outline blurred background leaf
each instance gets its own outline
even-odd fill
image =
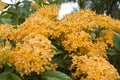
[[[72,80],[70,77],[63,73],[58,71],[46,71],[42,73],[42,76],[44,80]]]
[[[8,4],[8,5],[5,11],[2,11],[1,15],[0,13],[0,23],[7,24],[15,25],[19,25],[25,21],[25,19],[29,17],[29,15],[35,11],[37,10],[31,6],[31,2],[26,0],[25,0],[21,2],[17,2],[16,4]]]

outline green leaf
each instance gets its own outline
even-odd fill
[[[66,66],[63,60],[59,58],[55,58],[57,57],[53,58],[52,62],[55,63],[57,63],[57,66],[61,68],[66,68]]]
[[[58,0],[48,0],[49,4],[57,4],[58,2]]]
[[[10,75],[12,79],[13,80],[22,80],[18,75],[11,73],[10,74]]]
[[[100,34],[103,34],[101,32],[103,31],[101,30],[105,30],[105,27],[101,28],[97,27],[92,31],[95,35],[95,37],[99,37],[103,35]]]
[[[54,48],[54,49],[56,53],[56,56],[58,54],[62,54],[64,52],[56,48]]]
[[[95,41],[96,35],[96,34],[92,32],[90,33],[89,33],[93,41],[94,39]]]
[[[0,45],[1,43],[3,47],[4,46],[7,45],[5,43],[6,41],[4,39],[0,38]]]
[[[70,77],[63,73],[58,71],[46,71],[42,73],[42,77],[47,80],[72,80]]]
[[[0,80],[22,80],[19,76],[15,74],[8,71],[6,71],[0,74]]]
[[[60,41],[56,40],[51,40],[53,45],[57,47],[56,48],[60,50],[64,50],[64,49]]]
[[[108,49],[107,51],[107,55],[108,54],[112,56],[118,54],[118,52],[114,49]]]
[[[113,36],[114,45],[116,49],[120,51],[120,36],[116,33],[114,33]]]
[[[10,24],[12,21],[12,19],[6,18],[1,18],[1,23],[5,24],[9,24],[8,23]]]
[[[8,76],[9,72],[4,72],[0,74],[0,80],[4,80],[2,79],[7,80],[8,78]]]
[[[10,4],[9,3],[9,7],[6,11],[2,11],[2,13],[0,15],[0,23],[7,24],[15,25],[19,25],[23,23],[24,22],[26,18],[28,18],[30,13],[35,12],[33,11],[37,10],[32,7],[31,6],[31,2],[27,0],[23,0],[22,2],[18,2],[15,4],[14,5]],[[20,5],[21,3],[25,5],[21,6]]]
[[[43,0],[33,0],[36,2],[41,6],[43,6],[44,2]]]

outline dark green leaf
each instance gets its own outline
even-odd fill
[[[0,80],[10,80],[8,79],[9,77],[8,76],[9,72],[4,72],[0,74]]]
[[[52,62],[57,64],[58,66],[58,67],[62,68],[66,68],[67,67],[63,64],[65,64],[63,60],[59,58],[55,58],[57,57],[53,58]]]
[[[47,80],[72,80],[70,77],[63,73],[58,71],[45,71],[44,73],[43,71],[42,77]]]
[[[91,32],[95,33],[96,37],[102,36],[101,35],[101,31],[106,29],[104,28],[106,27],[101,28],[97,27]]]
[[[18,75],[11,73],[10,74],[10,75],[12,79],[13,80],[22,80]]]
[[[114,45],[116,49],[120,51],[120,36],[116,33],[114,33],[113,36]]]
[[[33,0],[36,2],[41,6],[43,6],[44,2],[43,0]]]
[[[37,10],[32,7],[31,6],[31,2],[27,0],[23,0],[22,2],[17,2],[17,3],[13,5],[14,4],[9,4],[9,6],[6,11],[2,11],[2,13],[0,15],[0,22],[4,24],[20,25],[21,24],[25,21],[25,19],[29,17],[29,14]],[[22,5],[23,4],[25,5]],[[23,6],[20,6],[21,5]]]
[[[56,48],[53,49],[56,51],[56,55],[59,54],[64,53],[62,51]]]
[[[108,49],[107,52],[107,54],[112,55],[110,56],[115,55],[119,53],[114,49]]]
[[[15,74],[8,71],[6,71],[0,74],[0,80],[22,80],[19,76]]]
[[[58,2],[58,0],[49,0],[49,2],[48,0],[49,4],[57,4]]]
[[[3,47],[4,46],[6,45],[5,41],[6,42],[5,40],[0,38],[0,45],[1,43]]]

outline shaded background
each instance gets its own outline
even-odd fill
[[[53,4],[61,5],[63,3],[67,3],[72,1],[73,2],[77,3],[78,6],[79,4],[79,8],[82,9],[90,9],[94,11],[98,14],[101,14],[108,15],[115,19],[119,19],[120,21],[120,0],[0,0],[0,2],[3,1],[7,3],[9,3],[7,7],[9,6],[9,9],[6,11],[2,12],[2,14],[0,14],[0,23],[4,23],[4,24],[8,23],[11,24],[12,22],[12,25],[20,24],[28,17],[29,17],[28,15],[33,12],[35,12],[35,10],[37,10],[32,7],[31,6],[31,1],[33,1],[38,2],[36,3],[40,6],[46,5]],[[61,14],[69,13],[73,10],[69,8],[72,8],[68,6],[70,5],[74,5],[73,4],[69,4],[69,5],[65,7],[65,11],[63,10],[61,11],[65,13],[63,13]],[[19,2],[20,1],[22,2]]]
[[[89,8],[95,11],[96,11],[96,13],[100,14],[104,14],[109,15],[113,18],[118,19],[120,19],[120,0],[77,0],[81,9],[85,9]],[[59,0],[60,3],[70,1],[77,1],[75,0]]]

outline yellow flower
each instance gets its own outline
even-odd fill
[[[39,14],[35,15],[33,14],[21,25],[20,26],[17,31],[15,35],[16,37],[15,36],[16,41],[21,41],[21,39],[22,39],[29,34],[33,32],[38,33],[45,36],[46,37],[47,37],[52,33],[48,31],[50,31],[50,28],[48,27],[52,26],[52,24],[53,22],[47,18],[45,18],[41,15]]]
[[[6,25],[0,24],[0,37],[7,40],[8,39],[12,40],[13,39],[15,35],[14,34],[16,31],[13,27],[12,25],[4,24]]]
[[[26,20],[23,24],[19,26],[18,30],[15,34],[16,37],[15,38],[16,41],[21,41],[21,39],[22,39],[30,33],[33,32],[38,33],[45,36],[46,37],[52,36],[51,35],[53,32],[53,28],[55,23],[50,19],[53,19],[56,15],[57,17],[58,9],[59,9],[58,6],[54,5],[48,5],[50,6],[45,6],[36,11],[33,15],[32,13],[31,16],[27,19]]]
[[[107,49],[108,48],[106,44],[103,42],[96,42],[98,43],[94,43],[90,52],[86,54],[89,56],[97,56],[105,58],[107,58],[106,48]]]
[[[66,15],[64,19],[60,21],[54,21],[58,15],[59,7],[55,5],[51,5],[47,6],[44,6],[39,9],[33,14],[31,14],[29,18],[22,24],[17,28],[19,29],[14,29],[11,27],[13,26],[0,24],[0,37],[3,39],[8,40],[12,40],[16,41],[16,46],[12,53],[10,52],[13,50],[9,50],[9,48],[2,48],[1,51],[0,58],[0,62],[5,63],[7,62],[6,55],[9,57],[9,53],[11,53],[10,57],[9,62],[15,65],[17,71],[19,71],[21,75],[27,74],[25,75],[27,75],[31,73],[31,72],[35,72],[38,74],[43,72],[46,70],[55,70],[57,66],[55,65],[57,64],[51,64],[52,59],[54,56],[54,52],[52,55],[51,53],[54,47],[48,39],[49,38],[54,39],[60,42],[64,48],[64,49],[70,53],[69,55],[73,58],[72,61],[71,70],[74,70],[74,72],[70,71],[72,72],[72,76],[74,79],[87,80],[112,80],[118,77],[119,76],[116,70],[106,59],[107,57],[106,50],[111,47],[114,47],[113,38],[113,32],[120,34],[120,21],[112,19],[110,16],[99,15],[94,12],[90,10],[81,10],[78,12],[71,14]],[[89,33],[95,29],[98,28],[105,28],[104,31],[103,29],[97,37],[95,32],[94,40],[92,40],[92,36]],[[8,52],[5,52],[5,55],[3,51],[6,51],[8,50]]]
[[[39,9],[35,12],[35,16],[37,14],[41,14],[43,16],[48,18],[52,20],[56,17],[58,16],[59,8],[58,6],[54,4],[55,5],[46,5],[48,6],[45,5]]]
[[[112,27],[111,25],[111,30],[115,31],[115,32],[120,34],[120,21],[118,20],[112,20],[111,23]]]
[[[67,50],[70,52],[75,51],[75,53],[77,49],[80,49],[80,52],[84,53],[84,54],[90,51],[91,49],[88,48],[92,47],[92,41],[89,34],[83,31],[80,32],[72,33],[66,34],[66,35],[63,41],[62,40],[62,44],[65,48]],[[86,50],[81,50],[84,48]]]
[[[9,41],[6,41],[6,45],[4,46],[1,42],[0,45],[0,68],[2,68],[2,67],[5,63],[9,63],[9,59],[11,55],[12,51],[11,49],[12,47]]]
[[[81,56],[74,55],[73,57],[72,55],[73,61],[72,59],[73,63],[71,66],[71,71],[73,68],[74,72],[72,72],[72,75],[73,79],[86,80],[113,80],[119,77],[119,74],[118,74],[116,69],[105,59],[101,57],[95,56],[91,57],[85,56],[87,55]]]
[[[52,57],[54,56],[54,53],[51,53],[52,49],[53,51],[54,46],[52,46],[50,41],[45,37],[36,33],[30,33],[29,35],[22,39],[22,43],[18,43],[16,46],[16,48],[15,48],[10,60],[11,63],[15,65],[17,71],[19,71],[21,75],[24,74],[26,74],[27,75],[31,73],[31,72],[35,72],[39,74],[39,73],[43,72],[47,69],[48,70],[55,70],[56,66],[56,64],[51,64]],[[24,73],[23,72],[24,70]]]
[[[113,40],[113,31],[109,30],[105,30],[103,31],[105,36],[104,37],[106,45],[107,44],[112,47],[114,45]]]

